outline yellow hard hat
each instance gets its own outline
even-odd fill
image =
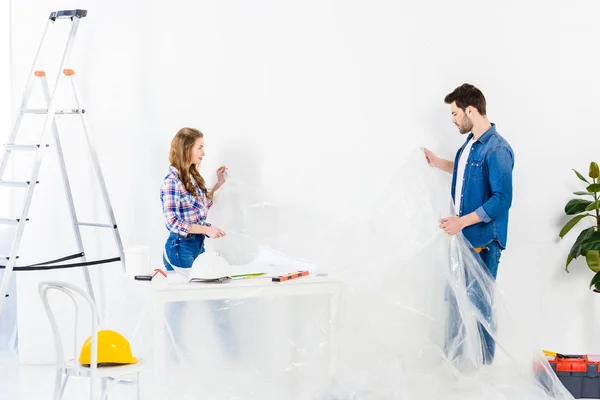
[[[100,330],[98,333],[98,344],[97,363],[100,364],[104,363],[123,364],[134,364],[138,361],[132,354],[130,345],[126,338],[119,333],[111,330]],[[84,343],[80,352],[79,363],[88,365],[91,364],[91,350],[92,344],[90,335]]]

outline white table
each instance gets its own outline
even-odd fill
[[[166,383],[166,369],[165,314],[166,302],[181,302],[222,299],[240,299],[285,296],[330,295],[330,343],[329,364],[330,374],[334,374],[336,361],[335,340],[335,334],[334,330],[341,286],[341,282],[331,277],[317,276],[307,276],[283,282],[272,282],[270,278],[260,278],[235,280],[220,284],[190,283],[168,283],[165,279],[152,284],[155,302],[154,325],[154,354],[155,378],[160,386],[164,388]]]

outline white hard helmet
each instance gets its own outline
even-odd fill
[[[214,251],[206,251],[198,256],[195,260],[190,270],[189,278],[192,279],[204,281],[215,281],[219,280],[224,281],[230,279],[231,272],[230,271],[230,266],[222,255]]]

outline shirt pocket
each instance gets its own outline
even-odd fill
[[[196,211],[202,211],[205,207],[202,196],[202,194],[198,195],[200,196],[191,196],[190,199],[190,204],[193,210]]]
[[[483,160],[471,160],[469,163],[468,168],[469,172],[468,173],[469,178],[475,180],[481,179],[483,176]]]

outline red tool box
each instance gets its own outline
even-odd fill
[[[585,398],[591,398],[596,399],[600,398],[600,377],[599,373],[600,355],[567,355],[557,354],[556,356],[547,358],[551,367],[565,387],[576,399]]]

